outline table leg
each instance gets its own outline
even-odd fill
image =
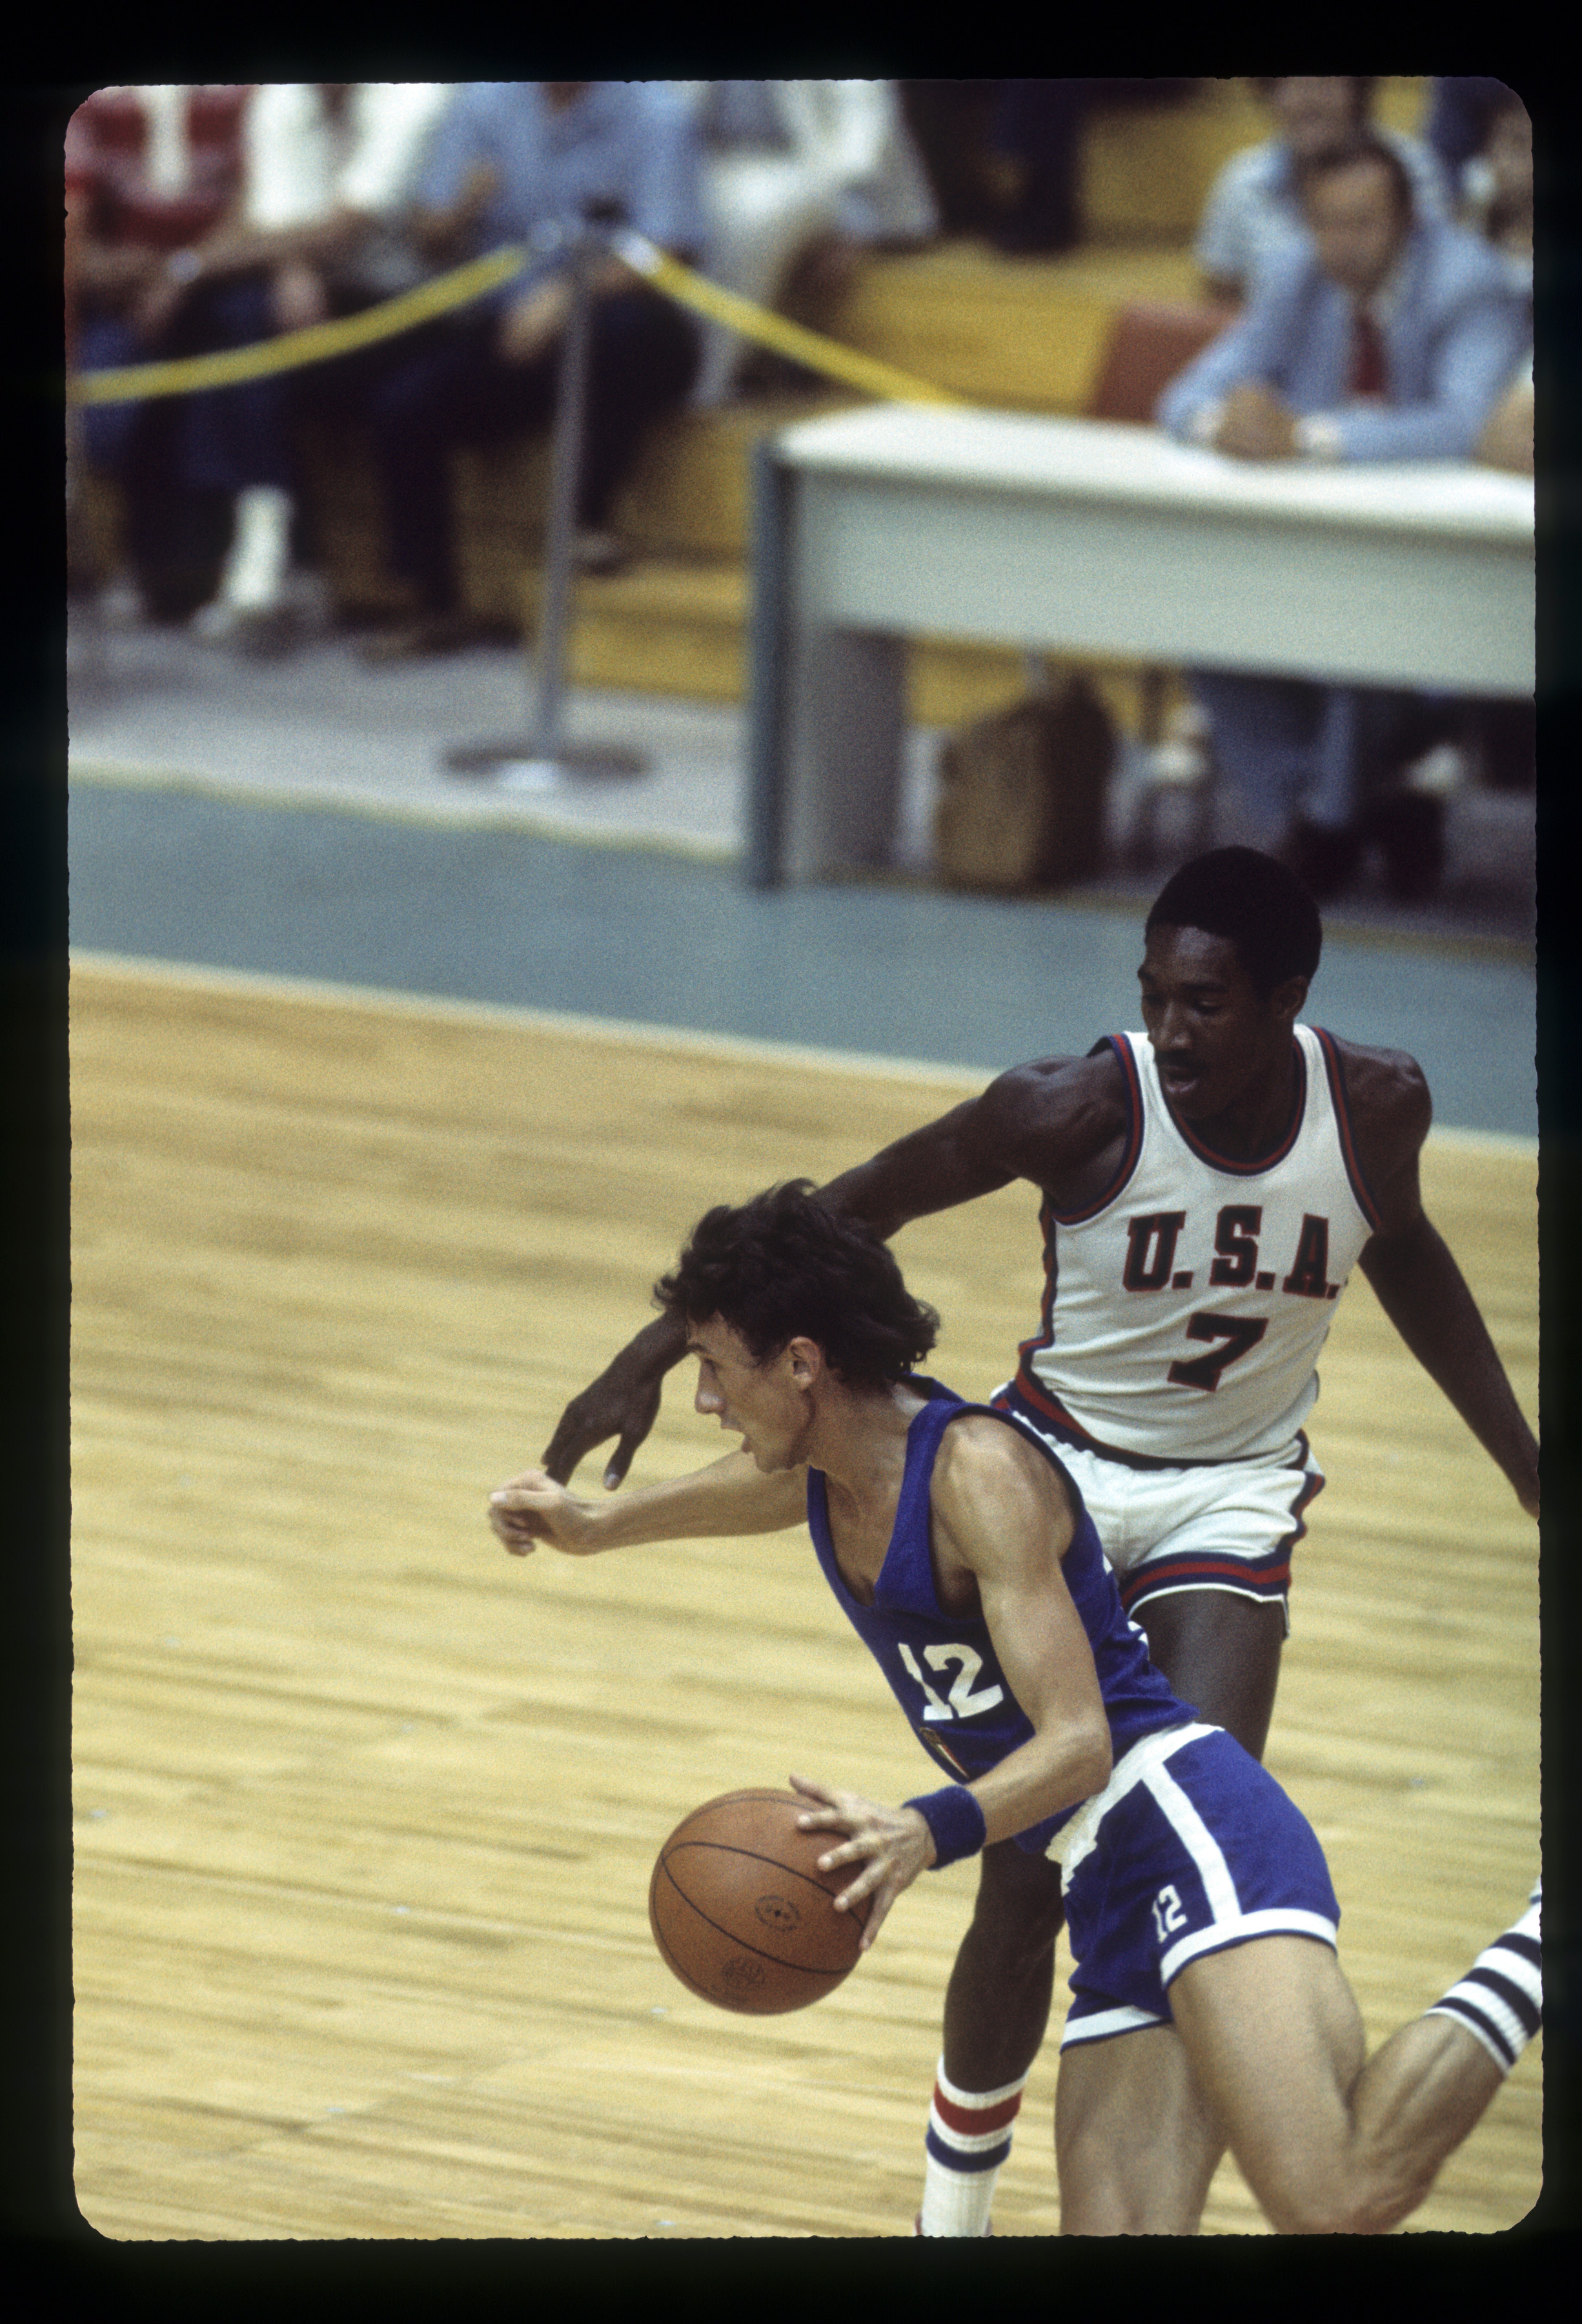
[[[763,889],[851,870],[882,868],[891,861],[898,831],[905,740],[906,647],[904,638],[886,632],[842,631],[797,621],[794,537],[796,476],[775,461],[769,443],[755,445],[752,465],[753,584],[747,732],[744,875],[750,886]]]
[[[786,873],[793,880],[814,880],[844,871],[885,868],[892,860],[898,827],[905,735],[906,642],[889,633],[814,629],[791,640],[785,742],[787,775],[785,833]]]

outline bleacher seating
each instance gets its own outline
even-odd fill
[[[1001,408],[1076,414],[1107,408],[1100,392],[1118,318],[1128,309],[1188,306],[1199,290],[1189,243],[1209,184],[1229,153],[1267,134],[1268,121],[1246,81],[1202,81],[1191,100],[1162,108],[1098,107],[1085,134],[1083,245],[1060,258],[1006,258],[974,240],[869,261],[841,309],[825,319],[831,336],[977,402]],[[748,452],[754,438],[789,420],[861,400],[813,384],[805,391],[680,417],[655,432],[615,520],[639,554],[624,574],[577,582],[568,667],[573,682],[729,701],[741,695],[748,597]],[[512,628],[535,614],[548,451],[540,444],[459,456],[458,527],[467,597],[475,610]],[[347,615],[374,615],[400,605],[385,572],[378,504],[369,464],[354,440],[322,437],[306,445],[307,482],[335,601]],[[1026,683],[1019,654],[959,642],[928,640],[913,654],[913,716],[928,724],[952,724],[1007,704]],[[1422,82],[1383,81],[1376,116],[1387,124],[1413,129],[1421,118]],[[1136,727],[1144,694],[1134,671],[1099,673],[1112,712]],[[100,510],[101,539],[114,521]]]

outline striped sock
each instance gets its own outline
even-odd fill
[[[924,2236],[957,2237],[983,2236],[989,2232],[989,2213],[998,2173],[1009,2152],[1015,2117],[1019,2110],[1027,2074],[987,2094],[959,2090],[946,2077],[942,2057],[937,2071],[925,2143],[927,2156],[924,2189],[917,2231]]]
[[[1478,1957],[1469,1972],[1428,2013],[1451,2015],[1476,2036],[1504,2074],[1510,2072],[1528,2041],[1541,2029],[1542,2016],[1541,1942],[1541,1880],[1533,1890],[1527,1914]]]

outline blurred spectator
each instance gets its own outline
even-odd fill
[[[1533,276],[1534,171],[1531,122],[1523,102],[1513,92],[1504,89],[1501,101],[1493,108],[1481,148],[1466,164],[1461,175],[1462,213],[1465,221],[1503,255],[1514,283],[1531,300]]]
[[[1396,152],[1409,174],[1416,214],[1424,220],[1446,217],[1450,208],[1447,185],[1433,151],[1419,141],[1388,131],[1368,131],[1375,80],[1366,77],[1286,77],[1255,83],[1274,115],[1278,132],[1272,139],[1237,153],[1224,166],[1209,192],[1195,244],[1195,254],[1209,296],[1237,300],[1247,293],[1254,273],[1270,256],[1304,240],[1305,226],[1297,187],[1297,171],[1306,160],[1337,152],[1365,134],[1375,134]]]
[[[1305,161],[1297,179],[1311,241],[1278,254],[1259,273],[1248,309],[1164,393],[1158,415],[1171,432],[1238,457],[1376,460],[1467,458],[1528,345],[1524,307],[1494,253],[1461,227],[1414,216],[1412,176],[1391,143],[1370,140]],[[1265,824],[1296,813],[1290,841],[1293,859],[1320,897],[1334,894],[1352,874],[1369,839],[1383,846],[1391,891],[1406,899],[1432,893],[1443,862],[1443,798],[1403,784],[1402,776],[1455,729],[1457,713],[1406,693],[1204,672],[1192,681],[1211,724],[1217,758],[1228,780]]]
[[[998,84],[989,131],[989,151],[998,162],[999,210],[989,229],[994,246],[1007,254],[1052,254],[1071,248],[1081,237],[1081,225],[1079,185],[1081,131],[1093,83],[1081,79],[1005,79]]]
[[[219,236],[201,260],[207,273],[226,279],[212,302],[231,343],[244,345],[361,310],[415,286],[428,270],[401,226],[429,140],[453,91],[445,84],[269,84],[255,91],[245,118],[244,191],[235,226]],[[188,454],[191,481],[235,497],[236,528],[216,597],[196,617],[200,634],[254,647],[282,642],[315,597],[308,577],[295,567],[293,421],[303,409],[342,407],[370,387],[398,342],[387,342],[349,357],[261,379],[194,401]]]
[[[712,279],[762,306],[827,302],[849,286],[865,247],[900,247],[932,238],[939,222],[926,176],[907,130],[894,84],[881,79],[816,81],[724,81],[677,84],[704,146]],[[709,325],[694,402],[707,408],[725,400],[749,353],[748,343],[722,326]]]
[[[190,295],[200,253],[237,202],[243,174],[243,124],[249,91],[240,85],[101,88],[72,114],[65,143],[65,186],[72,267],[69,287],[76,363],[87,371],[206,350],[213,341],[204,301]],[[212,588],[230,518],[229,507],[203,503],[184,483],[188,403],[170,398],[84,407],[79,438],[87,466],[115,478],[124,499],[126,568],[111,578],[103,599],[111,618],[189,613]]]
[[[1146,106],[1180,101],[1197,86],[1190,79],[1133,78],[1118,79],[905,80],[895,85],[934,191],[943,235],[982,235],[1007,253],[1054,252],[1072,246],[1082,232],[1081,196],[1082,132],[1090,109]]]
[[[566,246],[589,217],[618,217],[676,256],[695,264],[706,251],[701,147],[686,106],[672,89],[650,82],[466,84],[442,122],[419,185],[416,232],[429,257],[454,263],[510,243],[529,249],[521,272],[390,371],[369,404],[393,570],[413,593],[415,615],[370,647],[377,659],[452,650],[477,632],[463,604],[455,556],[447,458],[452,446],[501,439],[549,422],[554,413],[561,347],[572,305]],[[683,404],[697,375],[701,337],[694,319],[612,257],[598,260],[592,273],[588,383],[576,508],[578,563],[586,570],[612,571],[623,557],[608,528],[612,502],[634,466],[651,422]]]
[[[990,130],[999,83],[995,80],[903,80],[896,84],[905,119],[930,183],[941,234],[953,235],[985,234],[997,216],[1002,197],[997,187],[997,171],[990,151]]]
[[[277,85],[258,89],[120,89],[99,92],[75,115],[68,134],[67,192],[88,211],[78,266],[82,306],[78,359],[87,368],[246,346],[347,310],[415,280],[392,231],[428,132],[447,93],[437,85]],[[260,644],[281,637],[290,616],[291,462],[288,420],[300,381],[278,374],[228,388],[86,410],[87,456],[116,475],[125,490],[133,572],[158,612],[185,613],[216,591],[198,617],[203,632]],[[213,528],[198,554],[191,540],[193,511],[207,514]]]
[[[1462,173],[1465,217],[1497,252],[1525,303],[1531,333],[1533,274],[1534,184],[1531,124],[1525,106],[1513,91],[1495,82],[1481,148],[1466,164]],[[1468,706],[1464,740],[1467,753],[1488,786],[1502,790],[1531,790],[1536,781],[1536,721],[1533,703],[1482,697]],[[1531,478],[1535,470],[1535,407],[1531,346],[1525,364],[1484,429],[1476,454],[1483,463]]]
[[[1433,78],[1422,134],[1439,160],[1453,199],[1461,198],[1466,166],[1484,150],[1494,116],[1514,94],[1502,80],[1483,77],[1443,77]]]

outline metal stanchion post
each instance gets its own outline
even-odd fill
[[[565,692],[564,659],[588,365],[592,267],[604,241],[591,226],[583,226],[573,239],[570,256],[573,303],[561,355],[552,447],[551,480],[541,611],[537,647],[537,706],[532,729],[514,737],[453,747],[445,753],[445,764],[455,772],[492,776],[503,789],[550,790],[561,776],[620,777],[643,772],[646,763],[641,754],[616,746],[565,743],[559,725]]]

